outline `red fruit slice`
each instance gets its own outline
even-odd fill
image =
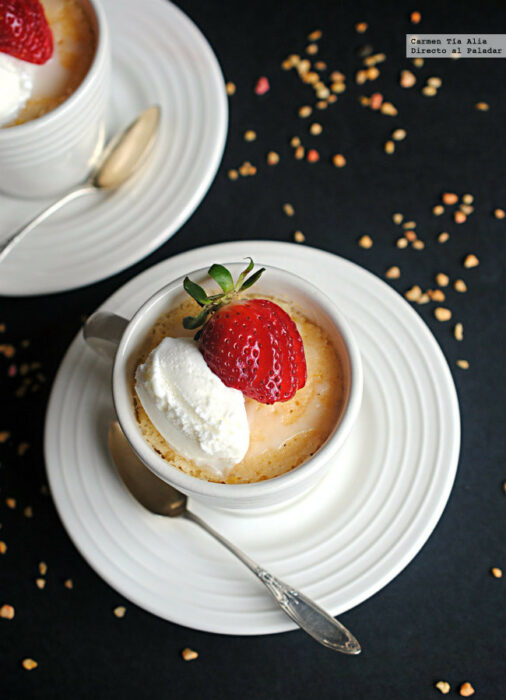
[[[0,52],[6,53],[22,60],[37,64],[44,64],[50,59],[53,53],[53,36],[44,13],[44,10],[39,0],[0,0]]]

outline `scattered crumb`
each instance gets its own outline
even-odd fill
[[[268,80],[266,76],[261,76],[257,81],[255,85],[254,92],[258,95],[262,95],[266,93],[270,90],[270,85]]]
[[[406,248],[408,245],[408,241],[406,238],[402,237],[398,239],[397,240],[396,244],[398,248]]]
[[[394,141],[401,141],[405,139],[407,135],[407,134],[406,130],[400,128],[395,130],[394,130],[392,134],[392,137]]]
[[[23,659],[22,664],[23,668],[30,671],[36,668],[37,668],[38,664],[36,661],[30,658],[27,658]]]
[[[414,86],[416,82],[416,77],[411,71],[407,70],[401,71],[399,83],[400,83],[401,87],[406,88],[410,88]]]
[[[341,168],[345,166],[347,161],[345,157],[341,154],[335,154],[332,159],[332,161],[335,167]]]
[[[437,283],[440,287],[444,287],[448,286],[450,279],[448,275],[444,273],[438,273],[435,278]]]
[[[322,31],[318,29],[313,31],[307,37],[309,41],[316,41],[320,39],[322,35]]]
[[[443,694],[448,694],[451,688],[450,684],[448,682],[444,681],[440,681],[435,684],[435,687]]]
[[[397,116],[398,112],[396,108],[392,103],[388,102],[384,102],[381,106],[381,113],[390,116]]]
[[[297,136],[293,136],[290,142],[290,145],[295,148],[301,145],[301,141],[299,137]]]
[[[305,240],[305,235],[299,230],[298,230],[294,232],[294,240],[298,243],[303,243]]]
[[[468,254],[465,258],[463,262],[464,267],[467,268],[473,268],[479,265],[479,261],[477,257],[473,254]]]
[[[275,165],[279,163],[280,159],[280,157],[278,153],[274,151],[269,151],[267,154],[266,161],[268,165]]]
[[[498,578],[502,578],[502,576],[503,574],[501,569],[496,567],[494,567],[491,569],[491,573],[493,577]]]
[[[15,614],[15,610],[13,606],[8,604],[5,604],[1,606],[0,611],[0,617],[4,619],[8,619],[11,620],[14,618]]]
[[[7,550],[7,546],[5,542],[0,540],[0,554],[5,554]]]
[[[283,203],[283,210],[286,215],[290,217],[291,217],[295,214],[295,210],[293,206],[289,203],[285,203],[284,205]]]
[[[418,11],[413,11],[411,14],[410,19],[413,24],[418,24],[421,20],[421,13]]]
[[[368,28],[368,24],[365,22],[360,22],[356,24],[355,27],[356,32],[361,34],[366,32]]]
[[[423,95],[431,97],[436,95],[438,90],[434,87],[430,85],[427,85],[422,88],[422,93]]]
[[[117,618],[122,618],[124,617],[126,612],[126,608],[123,606],[118,606],[114,608],[113,613]]]
[[[40,589],[44,589],[46,584],[46,580],[43,578],[39,578],[35,579],[36,586]]]
[[[17,508],[16,507],[16,499],[9,497],[10,498],[6,498],[5,502],[8,508],[13,509]]]
[[[434,315],[437,320],[441,322],[445,322],[450,320],[452,316],[452,312],[448,309],[444,307],[436,307],[434,310]]]
[[[309,130],[312,135],[319,135],[322,133],[323,129],[322,125],[316,122],[315,122],[310,125],[310,126]]]
[[[400,270],[398,266],[393,266],[389,268],[388,268],[385,274],[386,277],[390,279],[396,279],[400,278],[401,274]]]
[[[394,223],[398,225],[402,223],[403,219],[403,214],[401,213],[394,213],[392,217]]]
[[[303,105],[305,106],[300,107],[298,111],[298,115],[302,118],[306,118],[310,116],[312,112],[312,108],[308,105]]]
[[[33,516],[33,510],[31,506],[26,506],[23,511],[24,516],[27,518],[32,518]]]
[[[436,205],[433,209],[432,211],[434,215],[439,216],[443,214],[444,212],[444,207],[441,205]]]
[[[23,456],[27,451],[28,450],[30,445],[26,442],[21,442],[23,443],[20,443],[17,449],[17,453],[19,456]]]
[[[226,91],[227,95],[231,96],[235,94],[236,90],[236,85],[232,82],[227,82],[226,85]]]
[[[295,158],[299,160],[303,159],[305,154],[305,150],[303,146],[299,145],[295,150],[294,155]]]
[[[48,569],[47,565],[44,561],[40,561],[42,562],[39,562],[38,567],[39,573],[43,576],[47,573],[47,569]]]
[[[440,88],[442,84],[442,80],[441,78],[436,76],[432,76],[427,79],[427,84],[432,87],[436,89]]]
[[[438,289],[436,290],[428,290],[428,293],[427,291],[429,297],[432,301],[441,302],[445,301],[445,295],[442,290]]]
[[[247,130],[244,134],[244,140],[248,142],[252,142],[252,141],[256,140],[257,136],[256,132],[253,130]]]
[[[415,302],[419,300],[422,295],[422,291],[420,287],[418,285],[414,285],[414,286],[405,292],[405,298],[409,300],[409,301],[413,301]]]
[[[8,431],[0,431],[0,444],[5,443],[10,437],[10,432]]]
[[[468,361],[463,359],[459,359],[456,363],[458,367],[465,370],[469,369],[469,365],[470,366]]]
[[[474,694],[475,692],[474,688],[472,686],[469,682],[465,682],[459,687],[459,692],[461,696],[468,697]]]
[[[467,291],[467,287],[465,283],[462,279],[459,279],[455,280],[454,285],[453,285],[455,290],[460,293],[464,293]]]
[[[364,235],[359,239],[358,243],[360,247],[367,249],[371,248],[373,246],[373,242],[372,238],[368,235]]]
[[[184,661],[190,661],[194,660],[198,658],[198,653],[190,648],[186,648],[182,650],[181,655]]]
[[[309,149],[306,158],[307,162],[311,163],[318,162],[320,158],[320,156],[317,150],[315,149]]]
[[[388,140],[384,145],[384,149],[385,153],[389,154],[393,154],[395,150],[395,145],[394,141],[390,140]]]
[[[230,180],[237,180],[239,176],[239,174],[237,170],[235,169],[230,169],[228,172],[228,176]]]
[[[454,219],[456,223],[460,224],[465,222],[467,218],[464,212],[460,210],[458,210],[454,212]]]
[[[463,339],[463,324],[459,322],[455,325],[454,330],[454,336],[457,341],[462,341]]]
[[[479,111],[487,111],[489,110],[489,106],[488,103],[484,102],[478,102],[477,104],[476,102],[475,108]]]
[[[504,210],[499,208],[498,208],[494,210],[494,216],[495,218],[500,220],[505,218],[506,214]]]
[[[473,203],[474,199],[473,195],[467,193],[463,195],[462,198],[463,203],[468,205]]]
[[[68,589],[73,589],[73,583],[72,579],[66,579],[64,582],[64,586]]]
[[[442,199],[443,203],[450,206],[455,204],[458,202],[458,198],[457,194],[445,192],[444,194],[443,192]]]
[[[415,240],[412,244],[413,248],[420,250],[424,249],[425,245],[423,241],[419,240]]]
[[[448,233],[446,232],[441,232],[438,236],[438,242],[440,243],[444,243],[448,241],[450,237]]]

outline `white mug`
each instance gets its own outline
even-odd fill
[[[97,38],[97,43],[94,58],[86,76],[73,94],[53,110],[38,118],[19,125],[0,129],[0,190],[9,195],[26,198],[48,197],[62,193],[84,180],[101,153],[105,139],[105,118],[110,86],[110,41],[105,13],[98,0],[79,0],[91,23]]]
[[[346,321],[331,300],[310,283],[289,272],[265,265],[266,271],[255,285],[255,293],[271,296],[293,302],[308,318],[326,330],[343,364],[345,402],[343,410],[332,433],[322,447],[310,458],[294,469],[277,477],[255,483],[237,484],[214,483],[188,475],[171,465],[152,449],[143,438],[135,417],[131,388],[139,346],[155,323],[164,312],[181,304],[187,296],[183,289],[183,276],[161,289],[143,304],[130,321],[111,313],[100,311],[91,316],[84,328],[85,339],[99,353],[113,360],[112,387],[113,400],[119,423],[132,448],[143,463],[161,479],[187,495],[214,507],[246,511],[277,505],[297,498],[318,482],[332,466],[333,459],[347,438],[358,413],[362,396],[362,365],[359,351]],[[190,278],[206,287],[207,269],[190,273]],[[244,268],[244,263],[226,264],[234,277]]]

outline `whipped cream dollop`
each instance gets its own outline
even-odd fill
[[[176,452],[185,458],[191,460],[198,466],[205,467],[222,477],[245,456],[249,445],[249,428],[243,394],[238,390],[227,387],[208,367],[195,342],[189,338],[176,338],[166,337],[149,355],[145,363],[136,369],[136,392],[151,422]]]
[[[6,124],[14,119],[26,103],[32,92],[33,84],[32,73],[30,65],[26,62],[15,58],[0,52],[0,125]]]

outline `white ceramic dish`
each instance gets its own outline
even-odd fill
[[[215,55],[201,32],[182,11],[166,0],[102,0],[110,30],[112,54],[112,91],[108,125],[110,135],[130,122],[144,108],[155,103],[163,107],[160,131],[155,149],[139,176],[115,193],[90,195],[67,206],[31,233],[2,263],[0,275],[0,294],[11,296],[51,293],[75,288],[107,277],[133,264],[157,248],[179,229],[198,206],[210,186],[222,157],[228,125],[228,108],[223,77]],[[25,201],[0,195],[0,240],[4,239],[43,207],[45,200]]]
[[[157,319],[170,308],[175,308],[188,297],[183,288],[183,276],[160,289],[138,309],[131,321],[112,314],[108,316],[102,311],[90,318],[86,324],[85,335],[88,340],[97,326],[96,340],[120,340],[114,360],[112,387],[112,395],[118,420],[130,444],[140,459],[159,477],[187,495],[211,506],[242,511],[269,507],[293,500],[313,487],[332,466],[334,457],[347,438],[359,411],[363,386],[362,364],[359,351],[347,322],[334,303],[314,286],[298,276],[284,270],[266,265],[266,270],[253,289],[255,294],[272,296],[292,302],[313,322],[325,328],[342,362],[344,407],[334,430],[325,443],[313,456],[297,468],[275,478],[251,484],[223,484],[210,482],[190,476],[170,465],[146,443],[136,421],[131,395],[131,382],[135,369],[139,346],[149,334]],[[192,280],[204,286],[209,294],[217,292],[209,290],[210,279],[206,269],[188,272]],[[244,262],[227,265],[234,279],[238,278],[245,266]],[[257,270],[263,265],[262,261],[257,261]]]
[[[425,324],[405,300],[382,281],[352,263],[319,250],[291,244],[246,241],[207,247],[184,253],[144,272],[115,293],[102,308],[130,317],[140,304],[170,279],[213,262],[230,262],[249,255],[307,278],[316,275],[322,291],[335,298],[349,322],[361,352],[364,371],[364,394],[357,421],[332,470],[312,491],[294,503],[267,514],[250,516],[220,512],[192,501],[191,507],[260,563],[300,589],[336,616],[368,598],[394,578],[416,555],[433,530],[449,497],[457,466],[460,442],[459,410],[453,380],[441,350]],[[265,634],[293,629],[292,623],[271,603],[262,586],[233,557],[190,523],[156,517],[142,509],[123,488],[107,452],[107,429],[114,415],[110,390],[110,370],[101,358],[93,356],[80,334],[71,345],[56,378],[47,413],[45,433],[45,456],[52,494],[65,527],[88,563],[117,591],[146,610],[177,623],[203,630],[233,634]]]
[[[97,39],[95,55],[89,70],[82,83],[71,96],[55,109],[38,119],[32,120],[20,125],[0,130],[0,190],[14,197],[55,197],[84,180],[99,155],[105,139],[106,113],[110,91],[111,53],[109,31],[105,14],[100,0],[81,0],[82,6],[91,23]],[[3,214],[3,208],[0,202],[0,210]]]

